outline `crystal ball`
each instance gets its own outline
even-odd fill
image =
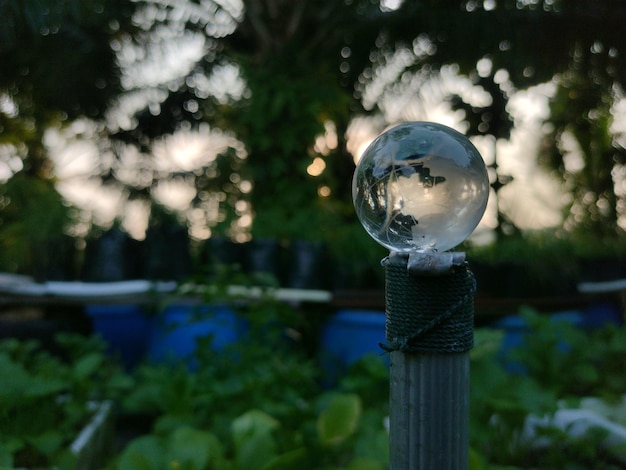
[[[442,252],[452,249],[469,237],[480,221],[486,207],[490,188],[486,168],[482,157],[467,137],[453,129],[440,124],[425,122],[408,122],[389,129],[376,138],[365,151],[356,168],[352,184],[352,194],[357,216],[365,229],[378,243],[395,252]]]

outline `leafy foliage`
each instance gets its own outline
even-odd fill
[[[117,468],[162,468],[168,465],[179,465],[191,469],[259,469],[322,468],[359,462],[372,468],[383,468],[387,453],[383,420],[387,406],[380,403],[387,395],[387,373],[379,358],[369,358],[379,364],[364,362],[334,390],[322,389],[317,361],[294,333],[307,331],[301,315],[291,307],[262,294],[257,299],[243,303],[219,289],[207,291],[207,298],[224,302],[226,298],[247,324],[246,332],[239,341],[218,352],[207,346],[211,338],[199,341],[195,356],[198,366],[191,372],[187,367],[175,364],[144,364],[136,370],[136,385],[121,403],[125,412],[146,413],[156,416],[152,433],[131,443],[116,462]],[[183,429],[207,441],[208,454],[192,459],[182,457],[179,450],[171,443]],[[149,463],[140,456],[154,446],[165,450],[152,452]]]
[[[475,469],[494,468],[541,468],[595,468],[612,469],[622,468],[602,443],[605,437],[603,431],[592,428],[583,437],[573,437],[564,430],[548,425],[540,428],[537,435],[531,436],[524,432],[528,416],[551,416],[560,406],[577,406],[582,396],[601,396],[610,403],[623,396],[626,389],[626,383],[622,380],[625,355],[624,344],[625,329],[614,325],[587,332],[568,323],[558,321],[529,309],[523,309],[520,313],[528,327],[523,336],[523,343],[503,356],[501,348],[502,332],[482,329],[477,336],[476,347],[472,352],[471,419],[471,442]],[[518,372],[508,372],[502,365],[513,362]],[[548,437],[551,444],[547,446],[539,443]]]
[[[145,470],[168,468],[234,470],[256,468],[269,470],[310,469],[384,469],[388,461],[388,434],[383,424],[388,414],[389,370],[379,357],[369,356],[354,364],[336,387],[330,389],[322,387],[316,359],[285,334],[298,318],[293,309],[265,298],[245,310],[245,317],[256,320],[250,323],[250,335],[218,353],[200,341],[196,354],[199,366],[192,370],[181,364],[142,364],[134,373],[133,382],[101,355],[102,342],[71,336],[58,338],[66,354],[63,360],[41,351],[35,343],[7,341],[0,344],[0,465],[16,465],[25,455],[37,457],[36,463],[52,461],[60,468],[71,468],[71,457],[65,450],[69,438],[86,418],[84,404],[86,400],[116,396],[124,412],[146,413],[155,419],[151,432],[135,439],[106,468]],[[525,432],[528,416],[549,417],[561,407],[586,406],[584,396],[602,397],[603,416],[623,415],[625,389],[626,331],[621,325],[585,331],[525,308],[519,312],[527,326],[522,346],[503,355],[503,332],[486,327],[476,331],[476,344],[471,353],[471,438],[470,465],[471,470],[530,468],[621,468],[604,444],[605,433],[594,428],[581,437],[573,437],[565,430],[548,425],[538,427],[534,436]],[[514,361],[517,367],[513,373],[504,366]]]
[[[413,98],[412,76],[436,77],[444,69],[457,71],[489,96],[490,103],[478,107],[456,94],[441,97],[464,111],[469,134],[490,135],[497,139],[509,139],[513,128],[508,101],[515,91],[552,81],[557,89],[548,119],[545,160],[562,175],[573,198],[573,214],[566,227],[615,234],[624,196],[616,193],[612,172],[623,164],[623,140],[612,124],[612,108],[623,96],[625,70],[620,32],[626,9],[625,1],[535,1],[531,2],[403,1],[394,9],[373,1],[245,1],[240,5],[215,1],[93,0],[1,2],[0,59],[4,66],[0,72],[0,142],[12,146],[23,163],[20,170],[38,178],[50,179],[50,168],[43,137],[49,126],[62,126],[85,116],[97,120],[108,158],[120,160],[97,175],[104,181],[125,186],[129,198],[150,198],[157,181],[162,178],[191,182],[197,196],[191,204],[206,209],[208,194],[219,194],[219,227],[210,227],[213,233],[232,235],[231,224],[242,212],[235,206],[239,199],[255,212],[254,235],[281,238],[317,238],[335,242],[347,238],[340,229],[356,222],[350,203],[350,178],[354,165],[345,136],[352,119],[365,114],[387,116],[382,102],[365,100],[366,89],[380,87],[392,93],[407,88]],[[153,97],[129,112],[127,125],[111,125],[108,119],[122,99],[139,92],[133,85],[121,86],[130,71],[121,69],[121,48],[128,46],[137,59],[150,56],[164,40],[158,36],[166,30],[174,37],[192,35],[205,43],[204,52],[177,76],[149,82]],[[181,128],[203,131],[208,128],[231,131],[245,145],[245,152],[228,148],[214,164],[166,175],[153,169],[153,144]],[[150,181],[122,183],[118,167],[127,148],[140,151],[141,170]],[[215,72],[231,67],[243,83],[241,93],[207,91],[206,85],[217,80]],[[570,134],[581,148],[585,167],[573,172],[564,163],[569,156],[557,144]],[[410,55],[407,64],[385,83],[377,74],[400,52]],[[327,123],[333,124],[338,144],[325,153],[314,148]],[[312,160],[324,161],[325,169],[318,177],[306,173]],[[239,190],[236,181],[253,181],[252,192]],[[489,72],[478,70],[478,62],[491,64]]]
[[[624,359],[626,355],[626,331],[611,324],[591,331],[586,331],[566,321],[553,320],[548,316],[539,315],[531,309],[524,309],[521,313],[529,328],[524,337],[523,346],[512,352],[512,359],[522,363],[530,377],[541,382],[542,388],[549,390],[560,398],[569,397],[581,397],[594,395],[613,400],[623,395],[626,388],[625,366]]]
[[[289,362],[283,357],[266,364],[258,357],[253,361],[249,356],[231,361],[235,368],[245,368],[245,372],[232,371],[228,376],[218,376],[214,366],[213,371],[207,371],[206,366],[194,374],[179,371],[171,381],[173,371],[161,368],[162,374],[149,374],[147,366],[140,372],[138,386],[124,403],[128,410],[160,410],[151,435],[134,440],[121,455],[116,468],[132,468],[149,448],[166,449],[165,453],[150,450],[152,463],[137,468],[155,469],[177,462],[191,469],[230,469],[265,468],[269,469],[320,468],[333,462],[350,462],[357,457],[368,462],[379,462],[375,468],[382,468],[387,450],[382,411],[362,411],[363,402],[357,395],[340,391],[322,392],[314,379],[314,369],[301,359]],[[207,460],[197,460],[192,464],[180,457],[180,448],[171,444],[181,430],[195,433],[212,444],[197,452],[208,452]]]
[[[0,188],[0,270],[15,272],[32,273],[34,263],[44,261],[37,258],[37,247],[53,239],[58,239],[63,235],[64,231],[70,220],[70,212],[51,182],[32,177],[25,174],[21,174],[14,177]]]
[[[614,79],[607,70],[592,68],[586,71],[582,64],[574,63],[558,82],[556,92],[551,101],[550,121],[553,125],[552,131],[545,136],[547,150],[541,157],[543,163],[558,174],[567,186],[573,197],[566,210],[566,226],[575,227],[582,231],[592,230],[599,235],[612,234],[619,230],[617,226],[619,199],[613,180],[615,169],[626,161],[626,152],[621,134],[612,129],[615,124],[614,107],[623,97],[623,92],[612,85]],[[573,158],[581,159],[576,168],[568,169],[567,163]],[[567,139],[574,142],[574,149],[568,149]]]
[[[4,19],[0,32],[0,58],[4,64],[11,64],[0,71],[0,92],[7,93],[21,105],[19,112],[25,114],[29,111],[40,116],[53,111],[61,111],[69,117],[87,114],[94,116],[104,112],[112,96],[119,92],[119,79],[114,54],[108,42],[115,27],[126,21],[125,16],[130,12],[129,3],[124,0],[74,0],[54,1],[43,0],[35,2],[3,2],[0,6],[0,14]]]
[[[43,350],[36,341],[21,342],[14,340],[5,340],[0,343],[0,382],[2,386],[0,392],[0,465],[14,467],[35,467],[57,465],[62,469],[74,468],[74,456],[70,453],[69,444],[89,418],[88,401],[108,398],[112,399],[130,386],[130,380],[104,354],[104,344],[95,338],[87,340],[82,337],[71,335],[62,335],[56,340],[67,358],[62,359]]]

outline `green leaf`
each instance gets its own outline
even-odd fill
[[[263,468],[264,465],[268,464],[275,458],[277,453],[275,440],[271,434],[258,434],[251,437],[238,445],[236,456],[237,468],[240,470],[253,470],[259,468]]]
[[[27,444],[24,439],[20,436],[21,437],[11,436],[2,436],[3,441],[0,445],[0,449],[4,448],[8,453],[13,454],[24,448]]]
[[[379,461],[372,459],[362,458],[354,459],[347,468],[347,470],[385,470],[385,465]]]
[[[55,469],[62,470],[75,470],[78,465],[78,459],[76,455],[69,449],[64,449],[60,455],[55,456]]]
[[[389,433],[384,429],[382,419],[380,420],[379,424],[373,424],[371,421],[366,423],[365,414],[361,420],[361,422],[357,439],[354,445],[354,457],[367,460],[375,460],[380,463],[389,461]]]
[[[475,448],[469,447],[469,470],[486,470],[487,466],[481,454],[474,449]]]
[[[62,445],[64,440],[61,432],[53,430],[49,430],[44,433],[37,436],[29,437],[28,442],[36,448],[40,452],[45,455],[50,456],[54,454]]]
[[[4,383],[0,390],[0,409],[5,408],[9,408],[18,403],[23,404],[25,398],[37,398],[56,394],[62,390],[65,385],[61,379],[45,379],[32,375],[20,364],[18,364],[6,356],[0,354],[0,383]]]
[[[231,429],[236,450],[236,458],[238,469],[243,470],[261,468],[275,458],[276,454],[276,444],[272,432],[281,425],[276,419],[264,412],[259,410],[250,410],[233,421]]]
[[[0,443],[0,466],[5,467],[13,468],[13,452],[6,446],[2,443]]]
[[[239,445],[252,436],[257,435],[269,434],[275,429],[279,427],[280,423],[274,418],[268,414],[260,410],[250,410],[233,421],[231,428],[232,433],[235,444]]]
[[[164,457],[162,449],[162,442],[155,436],[147,435],[149,436],[143,436],[132,441],[126,448],[121,455],[118,465],[118,470],[162,470],[164,467]]]
[[[353,434],[357,428],[361,414],[361,401],[358,395],[352,394],[337,394],[331,400],[327,408],[318,416],[317,427],[319,437],[322,443],[326,445],[336,445],[341,443]]]
[[[299,470],[303,468],[306,468],[310,458],[306,449],[304,448],[298,448],[280,455],[274,458],[263,467],[262,470]]]
[[[64,390],[68,384],[61,379],[45,379],[33,377],[30,382],[28,389],[24,391],[24,396],[36,398],[52,395],[56,395]]]
[[[101,354],[97,353],[90,353],[83,357],[78,360],[74,366],[74,377],[78,380],[85,380],[96,372],[101,366],[104,358]]]
[[[583,363],[577,365],[573,371],[576,378],[582,382],[592,384],[598,382],[600,378],[600,373],[595,366],[595,365],[587,363]]]
[[[107,386],[113,390],[129,390],[135,385],[135,381],[132,376],[122,373],[118,373],[113,376],[108,382]]]
[[[159,435],[168,435],[173,432],[182,427],[192,427],[194,422],[194,417],[190,414],[165,414],[157,419],[153,427],[153,432]]]
[[[174,431],[168,441],[167,452],[167,462],[179,462],[183,467],[188,466],[199,469],[204,469],[211,463],[216,465],[221,462],[223,453],[222,447],[218,439],[212,434],[206,431],[199,430],[188,427],[183,427]]]

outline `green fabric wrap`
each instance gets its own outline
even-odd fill
[[[386,351],[400,351],[410,353],[430,353],[437,354],[467,352],[473,347],[474,305],[474,295],[476,288],[475,276],[469,269],[467,263],[452,267],[449,274],[434,276],[412,274],[407,269],[407,264],[386,258],[382,263],[385,269],[386,279],[386,345],[381,345]]]

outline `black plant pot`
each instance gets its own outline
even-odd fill
[[[33,271],[32,275],[36,282],[55,281],[67,281],[76,279],[76,252],[74,239],[68,236],[62,235],[61,236],[51,237],[34,243],[32,247],[33,261],[32,267]]]
[[[612,281],[626,278],[626,258],[617,256],[613,257],[605,257],[580,260],[581,281],[586,282],[599,282]]]
[[[269,275],[279,282],[283,279],[282,258],[282,248],[280,244],[277,240],[269,239],[255,239],[245,244],[244,261],[244,269],[246,273],[253,274],[260,274]]]
[[[112,228],[99,237],[88,241],[86,247],[82,278],[89,282],[112,282],[139,278],[141,273],[142,257],[138,242],[132,239],[124,232],[116,228]]]
[[[241,243],[236,243],[227,238],[221,237],[212,237],[205,242],[201,253],[201,262],[204,269],[208,271],[209,275],[215,275],[218,266],[235,266],[240,269],[244,261],[243,246]]]
[[[328,287],[327,281],[330,273],[325,273],[324,268],[326,257],[326,251],[323,243],[300,240],[292,242],[289,251],[289,257],[287,263],[287,273],[284,283],[285,287],[300,289],[323,289]]]
[[[144,276],[148,279],[173,280],[179,281],[189,276],[192,270],[191,258],[189,248],[189,239],[186,227],[178,226],[163,227],[162,226],[150,228],[147,232],[145,242],[145,255]]]

